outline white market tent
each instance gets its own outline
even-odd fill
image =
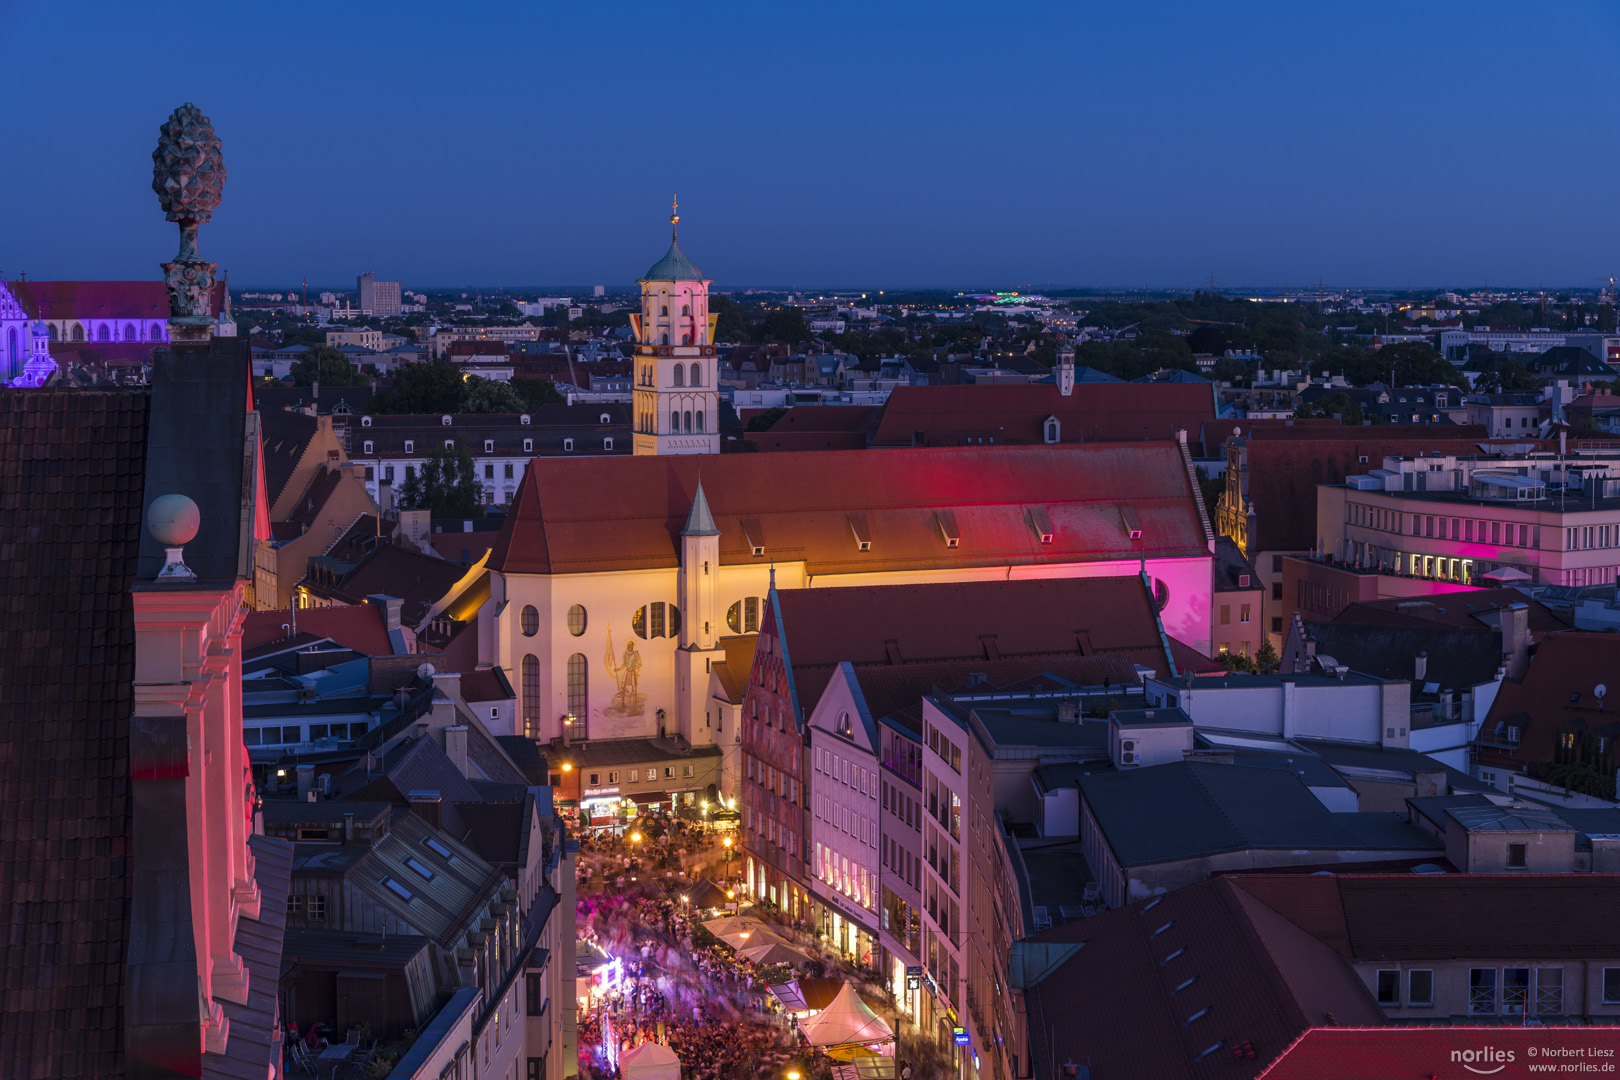
[[[852,984],[846,983],[827,1008],[815,1016],[799,1023],[801,1030],[811,1045],[817,1047],[830,1047],[887,1042],[893,1039],[893,1033],[888,1024],[861,1001]]]
[[[675,1052],[663,1044],[649,1041],[623,1052],[619,1058],[619,1068],[623,1080],[681,1080],[681,1064]]]

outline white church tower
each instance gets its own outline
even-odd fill
[[[719,532],[699,479],[681,539],[681,559],[678,577],[678,592],[683,615],[676,657],[677,730],[692,746],[711,745],[715,731],[710,727],[709,676],[713,663],[723,660],[726,654],[719,642],[718,578],[720,569]]]
[[[641,455],[718,453],[720,448],[713,330],[718,317],[709,314],[708,287],[710,283],[678,247],[678,212],[671,212],[672,242],[668,252],[641,278],[641,310],[629,317],[637,342],[634,359],[634,454]]]

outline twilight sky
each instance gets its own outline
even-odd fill
[[[156,278],[177,242],[149,187],[157,126],[174,106],[192,100],[216,123],[229,172],[223,203],[200,243],[242,285],[344,284],[366,268],[410,286],[630,283],[665,251],[670,191],[680,192],[684,251],[721,285],[1018,287],[1038,284],[1168,286],[1304,283],[1585,285],[1620,268],[1620,224],[1612,189],[1620,159],[1620,7],[1609,0],[1367,2],[885,2],[641,4],[282,2],[163,8],[144,3],[0,0],[9,99],[0,198],[13,210],[0,240],[0,273],[43,278]]]

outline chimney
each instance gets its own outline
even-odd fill
[[[311,801],[310,797],[314,791],[314,765],[299,764],[296,768],[298,791],[298,797],[300,801]]]
[[[407,798],[411,811],[436,828],[441,827],[441,793],[437,790],[412,790],[407,793]]]
[[[1418,682],[1425,682],[1427,673],[1427,651],[1419,651],[1414,658],[1414,680]]]
[[[444,749],[447,756],[463,776],[470,776],[468,758],[468,728],[462,724],[444,728]]]
[[[344,815],[344,843],[352,842],[354,835],[354,822],[355,816],[353,812],[346,812]]]
[[[383,616],[385,628],[391,634],[401,629],[401,610],[402,602],[401,598],[380,594],[371,594],[366,597],[367,601],[380,609]]]
[[[1507,678],[1517,681],[1522,680],[1527,671],[1529,662],[1530,636],[1528,625],[1528,605],[1521,601],[1509,605],[1503,613],[1501,624],[1503,664],[1507,672]]]

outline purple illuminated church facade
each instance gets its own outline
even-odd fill
[[[169,301],[163,281],[45,282],[0,280],[0,384],[39,386],[57,365],[50,355],[52,347],[146,349],[169,342]],[[213,315],[225,309],[226,285],[216,285],[211,305]]]

